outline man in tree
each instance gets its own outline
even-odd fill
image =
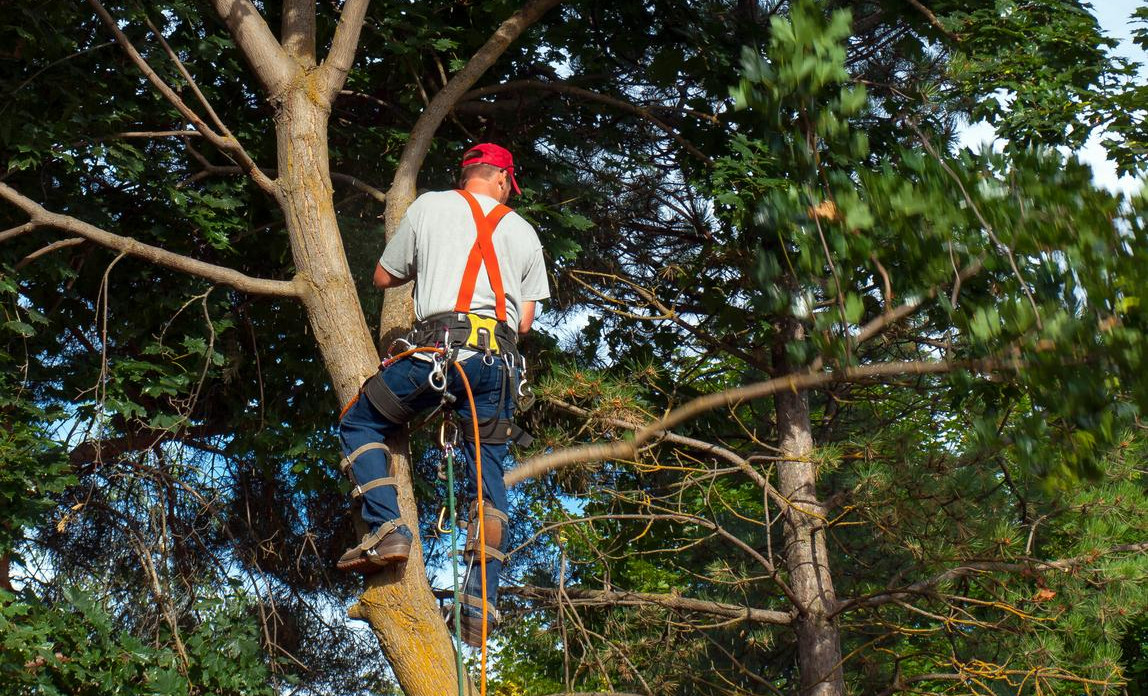
[[[483,142],[466,152],[461,163],[460,190],[424,193],[410,206],[375,269],[374,285],[388,289],[414,280],[416,323],[409,340],[415,351],[387,365],[366,382],[341,419],[342,468],[350,477],[369,533],[338,560],[338,569],[369,574],[407,559],[413,534],[399,518],[396,480],[391,476],[384,444],[388,436],[419,413],[442,402],[456,412],[464,439],[470,518],[465,556],[468,566],[461,606],[463,640],[472,645],[481,645],[484,600],[494,622],[498,583],[508,539],[507,501],[503,465],[515,428],[511,422],[515,394],[519,392],[522,363],[516,348],[517,336],[530,330],[538,301],[550,297],[541,244],[532,226],[505,205],[512,189],[519,194],[511,152],[497,145]],[[481,516],[475,484],[482,478]]]

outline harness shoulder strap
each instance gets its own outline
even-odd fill
[[[475,223],[477,234],[475,242],[469,253],[455,308],[456,312],[466,313],[470,311],[473,296],[480,268],[485,265],[492,290],[495,296],[496,308],[496,318],[503,322],[507,321],[506,300],[499,266],[492,238],[494,230],[505,215],[511,212],[510,208],[502,204],[496,205],[489,215],[484,214],[478,202],[471,193],[461,189],[457,191],[468,203]]]

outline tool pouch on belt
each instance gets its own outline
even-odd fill
[[[509,354],[517,356],[517,334],[508,323],[473,313],[457,313],[453,312],[435,315],[417,323],[408,338],[411,343],[422,346],[439,346],[447,348],[459,347],[497,355]],[[445,339],[447,344],[443,345]]]

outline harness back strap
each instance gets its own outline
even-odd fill
[[[485,265],[496,303],[496,318],[502,322],[507,321],[506,300],[500,270],[494,248],[492,236],[495,229],[503,217],[512,210],[503,204],[496,205],[489,215],[484,214],[478,202],[470,192],[461,189],[457,191],[468,202],[476,226],[477,234],[475,242],[470,251],[454,311],[465,313],[469,312],[480,268]]]

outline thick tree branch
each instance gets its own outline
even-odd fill
[[[265,21],[250,0],[212,0],[213,5],[268,94],[274,100],[294,76],[297,69],[288,55],[279,44]]]
[[[116,21],[98,0],[88,0],[98,15],[133,62],[168,102],[210,142],[218,148],[233,157],[236,161],[263,190],[272,194],[276,194],[276,186],[256,165],[243,148],[239,141],[229,134],[223,135],[217,133],[194,111],[179,96],[151,67],[119,27]]]
[[[1046,570],[1070,571],[1084,564],[1093,562],[1102,557],[1123,553],[1142,554],[1148,552],[1148,542],[1117,545],[1104,550],[1069,558],[1050,561],[1030,558],[1016,562],[994,561],[978,561],[966,563],[905,587],[842,602],[834,614],[838,615],[849,611],[902,601],[932,592],[936,587],[946,582],[964,577],[992,572],[1015,573],[1031,573]]]
[[[111,249],[218,283],[228,285],[242,291],[254,294],[287,297],[300,297],[305,287],[295,280],[283,281],[251,277],[233,269],[201,261],[106,231],[72,217],[51,212],[16,191],[6,184],[0,182],[0,197],[24,211],[37,226],[45,226],[69,232]]]
[[[837,371],[816,371],[789,375],[697,398],[670,412],[663,418],[634,431],[632,436],[607,443],[574,447],[528,459],[506,474],[505,481],[509,487],[569,465],[616,459],[627,460],[635,458],[640,447],[660,433],[717,408],[734,407],[746,401],[763,398],[785,390],[800,391],[840,382],[861,381],[879,378],[910,375],[941,374],[961,370],[992,372],[997,371],[1014,371],[1024,365],[1015,361],[1000,361],[986,360],[965,362],[892,362],[850,367]]]
[[[696,158],[708,164],[712,164],[712,159],[647,109],[621,99],[564,83],[560,82],[545,82],[537,80],[520,80],[474,90],[462,96],[462,100],[478,99],[490,95],[510,91],[529,89],[554,92],[575,97],[581,100],[597,102],[626,113],[637,116],[648,121],[666,134]]]
[[[369,5],[369,0],[345,0],[329,53],[323,62],[325,92],[324,96],[328,104],[332,103],[345,83],[348,74],[353,64],[357,45],[367,9]]]
[[[280,42],[285,52],[305,67],[314,67],[316,59],[316,0],[285,0],[282,7],[281,38]]]
[[[692,448],[721,458],[731,463],[753,481],[756,485],[767,493],[779,505],[788,506],[789,502],[772,485],[765,476],[755,469],[747,459],[728,449],[708,442],[684,436],[668,431],[662,431],[656,434],[656,438],[666,442]],[[561,410],[583,418],[598,418],[590,411],[554,398],[549,398],[545,400]],[[613,426],[627,429],[635,427],[635,424],[617,419],[601,419]]]
[[[606,591],[566,588],[562,590],[531,586],[507,587],[505,593],[529,599],[556,601],[560,593],[574,605],[595,606],[658,606],[677,611],[702,613],[732,619],[742,619],[753,622],[774,625],[789,625],[794,617],[792,613],[694,599],[673,595],[617,591]]]

